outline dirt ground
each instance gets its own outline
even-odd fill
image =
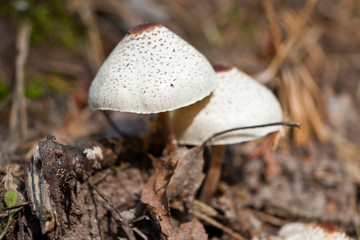
[[[102,0],[85,1],[81,0],[17,1],[6,0],[0,9],[0,239],[268,239],[287,239],[283,237],[275,238],[282,226],[295,222],[322,224],[323,228],[344,232],[350,237],[360,240],[359,188],[360,174],[360,3],[356,0],[335,0],[331,1],[301,0],[288,1],[268,0],[245,1],[227,0],[220,1]],[[180,146],[174,153],[166,154],[155,115],[140,115],[128,113],[107,112],[122,134],[118,134],[100,111],[91,111],[87,104],[89,86],[98,69],[111,51],[132,27],[145,22],[161,23],[179,35],[206,56],[212,64],[234,65],[263,83],[274,92],[282,106],[285,120],[301,123],[302,129],[285,128],[275,150],[272,149],[272,135],[254,141],[227,146],[220,180],[215,193],[210,199],[200,201],[200,193],[212,151],[211,147]]]

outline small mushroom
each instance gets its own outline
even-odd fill
[[[175,132],[180,144],[195,145],[200,145],[214,134],[229,129],[263,124],[266,123],[278,122],[282,120],[282,112],[280,104],[272,92],[265,87],[234,67],[215,67],[219,82],[219,86],[211,95],[200,101],[194,104],[176,111],[173,121],[174,122]],[[233,144],[253,140],[279,130],[281,126],[269,126],[271,127],[254,128],[229,132],[221,135],[210,140],[209,144],[214,146],[210,165],[200,198],[201,200],[206,201],[212,196],[216,189],[220,176],[225,150],[225,144]]]
[[[146,114],[153,113],[159,113],[159,121],[162,127],[167,145],[176,140],[170,125],[168,111],[189,105],[209,95],[218,85],[216,75],[211,65],[205,57],[193,47],[174,33],[160,24],[149,23],[137,26],[131,30],[119,43],[104,62],[91,84],[89,92],[89,105],[92,110],[108,110]]]
[[[351,238],[347,236],[345,232],[336,226],[335,225],[327,224],[306,223],[298,222],[290,223],[283,226],[279,231],[279,238],[286,240],[300,240],[304,239],[309,240],[332,240],[330,239],[337,240],[351,240]]]

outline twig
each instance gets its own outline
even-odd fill
[[[147,236],[137,228],[135,227],[132,228],[134,232],[135,232],[141,237],[145,240],[148,240]]]
[[[296,41],[298,33],[301,31],[316,4],[317,0],[308,0],[302,10],[300,15],[297,19],[284,42],[280,45],[276,54],[269,65],[267,69],[260,73],[255,76],[257,80],[263,83],[266,83],[272,79],[275,75]]]
[[[108,112],[106,111],[101,111],[107,120],[110,125],[113,129],[119,136],[120,137],[128,137],[128,135],[124,132],[120,130],[111,118]]]
[[[20,25],[18,29],[17,37],[16,42],[16,47],[18,51],[18,55],[16,56],[15,69],[15,91],[13,95],[9,123],[10,132],[14,132],[18,124],[19,115],[20,113],[20,132],[22,137],[26,138],[27,134],[27,126],[26,103],[25,93],[24,70],[26,61],[29,49],[30,41],[31,23],[26,20],[23,20]]]
[[[202,220],[207,223],[219,229],[220,229],[225,232],[232,236],[234,238],[240,240],[244,240],[246,239],[239,234],[240,233],[235,232],[231,229],[213,219],[195,210],[194,212],[194,216],[201,220]]]
[[[105,197],[97,188],[90,184],[89,183],[89,187],[95,190],[104,201],[109,205],[112,210],[118,214],[118,217],[114,219],[122,225],[123,229],[127,235],[128,239],[131,240],[136,240],[136,238],[134,234],[134,230],[127,222],[127,221],[122,218],[119,210],[108,200]]]
[[[25,201],[27,202],[23,202],[13,206],[1,209],[0,212],[4,212],[7,211],[20,207],[24,206],[29,205],[29,202]]]
[[[74,1],[70,1],[70,7],[77,11],[82,21],[87,28],[88,38],[90,49],[87,53],[87,57],[91,67],[92,72],[95,74],[100,66],[104,59],[104,53],[98,26],[95,15],[93,7],[94,4],[93,1],[83,0],[78,1],[72,0]]]
[[[275,226],[279,226],[279,227],[284,225],[289,222],[284,220],[283,220],[277,217],[271,215],[267,213],[253,209],[249,209],[248,207],[247,211],[248,210],[255,215],[261,220],[265,222],[269,223]]]
[[[278,23],[278,21],[274,7],[274,5],[272,1],[268,0],[264,0],[263,3],[263,7],[267,18],[269,22],[271,33],[272,40],[274,48],[274,49],[278,50],[281,44],[281,42],[282,36],[280,27]]]
[[[278,204],[272,203],[264,206],[264,212],[273,216],[277,216],[289,219],[292,218],[299,218],[304,219],[307,221],[312,221],[317,220],[315,221],[323,222],[334,223],[346,226],[352,225],[352,221],[351,217],[348,213],[344,213],[328,214],[321,211],[314,211],[302,209],[295,206],[285,206]]]
[[[275,122],[271,123],[257,125],[249,126],[234,128],[228,129],[214,134],[206,140],[204,142],[202,145],[206,145],[213,139],[220,136],[230,132],[241,130],[256,128],[261,128],[266,127],[283,125],[284,126],[296,127],[300,129],[301,127],[302,126],[298,123],[292,122]]]
[[[0,234],[0,239],[3,239],[5,236],[12,221],[14,216],[15,216],[16,213],[23,209],[23,207],[20,207],[16,209],[11,211],[9,214],[8,221],[5,227],[1,233]]]

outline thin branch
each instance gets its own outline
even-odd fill
[[[27,123],[26,106],[25,89],[24,70],[28,54],[29,48],[30,43],[31,23],[24,19],[19,26],[17,35],[16,46],[18,53],[16,57],[15,68],[15,91],[13,95],[9,123],[10,132],[14,132],[17,127],[18,123],[19,115],[20,113],[20,122],[21,136],[26,137],[27,135]]]
[[[101,111],[107,120],[110,125],[119,136],[120,137],[128,137],[128,135],[124,132],[120,130],[111,118],[108,112],[106,111]]]
[[[227,233],[232,237],[235,239],[241,240],[245,240],[245,238],[243,237],[238,233],[234,231],[230,228],[205,215],[197,211],[194,211],[194,216],[199,219]]]
[[[281,44],[282,35],[281,32],[280,26],[279,26],[277,17],[276,12],[274,8],[274,4],[272,1],[268,0],[264,0],[263,3],[263,7],[270,26],[272,40],[274,49],[277,50]]]
[[[135,237],[133,228],[128,224],[126,220],[122,218],[119,210],[108,200],[105,197],[96,187],[90,184],[89,185],[90,188],[95,190],[104,201],[109,205],[112,210],[118,214],[117,218],[114,219],[117,221],[121,226],[122,224],[123,229],[127,236],[129,240],[136,240],[136,237]]]
[[[212,140],[212,139],[230,132],[241,130],[257,128],[260,128],[274,126],[280,126],[278,125],[287,126],[301,128],[301,124],[293,122],[273,122],[275,123],[270,123],[257,125],[242,127],[234,128],[225,130],[214,134],[206,140],[204,142],[202,145],[206,146],[205,145]]]

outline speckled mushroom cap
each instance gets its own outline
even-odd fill
[[[138,26],[131,30],[118,44],[103,64],[94,79],[90,87],[89,94],[89,105],[92,110],[113,110],[125,112],[144,113],[153,113],[169,111],[191,104],[202,99],[210,94],[218,85],[216,75],[211,65],[204,56],[188,43],[162,25],[158,24],[144,24]]]
[[[282,111],[279,102],[270,90],[247,75],[234,67],[217,67],[216,70],[219,82],[219,86],[211,95],[192,105],[177,110],[173,119],[174,127],[180,144],[199,145],[215,133],[229,129],[238,127],[242,127],[282,121]],[[257,128],[237,131],[225,134],[213,139],[209,144],[216,145],[232,144],[252,140],[278,130],[282,127],[278,126],[271,126],[273,127]]]

